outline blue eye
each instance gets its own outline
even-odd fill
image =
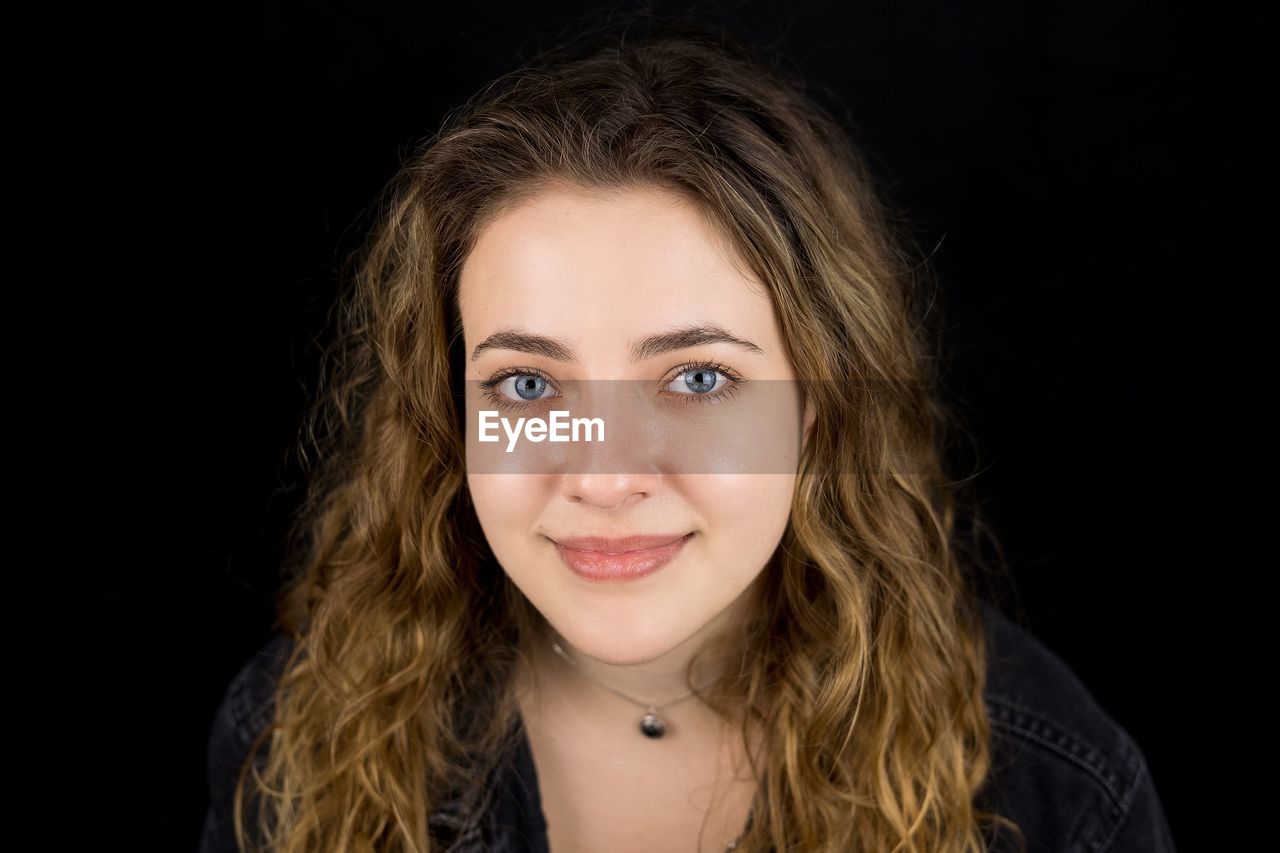
[[[511,382],[512,389],[521,400],[533,401],[540,400],[550,386],[546,379],[535,374],[529,373],[519,373],[511,375],[498,384],[499,389]],[[509,393],[505,395],[515,400]]]
[[[700,366],[684,370],[667,386],[676,393],[681,394],[689,393],[700,396],[708,394],[723,386],[724,382],[719,382],[718,377],[723,376],[726,382],[731,380],[719,371],[706,366]]]
[[[501,409],[520,409],[533,403],[561,396],[554,385],[541,371],[528,368],[504,370],[490,379],[481,380],[480,387],[484,389],[484,398]]]

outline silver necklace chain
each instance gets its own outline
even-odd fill
[[[647,713],[641,723],[641,731],[651,738],[661,737],[665,732],[665,724],[658,715],[659,710],[693,696],[697,692],[692,690],[681,696],[658,705],[642,702],[608,685],[589,673],[567,655],[559,643],[553,640],[551,644],[557,654],[581,673],[625,700],[646,709]],[[745,832],[743,832],[725,848],[725,853],[735,851]],[[704,688],[715,682],[709,682]]]
[[[643,702],[627,695],[606,684],[589,673],[567,655],[558,642],[552,641],[552,647],[560,656],[589,678],[624,699],[643,708],[655,711],[677,703],[692,696],[697,691],[691,691],[681,696],[659,705]],[[704,689],[714,682],[710,682],[701,689]]]

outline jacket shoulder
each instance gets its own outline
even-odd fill
[[[199,849],[200,853],[239,853],[234,836],[233,813],[233,797],[240,770],[258,733],[267,727],[273,715],[275,689],[294,644],[292,636],[277,631],[246,660],[230,681],[216,711],[207,735],[206,770],[209,803]]]
[[[243,664],[229,683],[215,718],[215,723],[220,723],[246,747],[270,719],[275,689],[294,643],[293,637],[278,631],[262,644]]]
[[[1058,655],[988,602],[979,602],[987,643],[987,680],[984,695],[992,728],[992,767],[984,792],[987,806],[1018,822],[1026,836],[1029,850],[1173,853],[1174,847],[1168,823],[1143,753],[1130,734],[1110,716],[1076,674]]]

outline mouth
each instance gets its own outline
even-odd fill
[[[571,537],[552,541],[566,566],[580,576],[593,581],[619,581],[632,580],[652,574],[672,561],[695,532],[682,534],[612,538],[594,537]]]

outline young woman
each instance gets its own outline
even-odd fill
[[[210,736],[211,803],[202,850],[783,851],[1173,850],[1166,822],[1140,750],[1059,660],[976,595],[975,566],[957,547],[957,493],[943,466],[943,413],[936,401],[928,303],[851,140],[799,84],[726,38],[672,26],[551,53],[480,92],[398,174],[356,275],[329,393],[317,404],[318,468],[272,640],[231,684]],[[584,419],[582,434],[552,442],[556,411]]]

